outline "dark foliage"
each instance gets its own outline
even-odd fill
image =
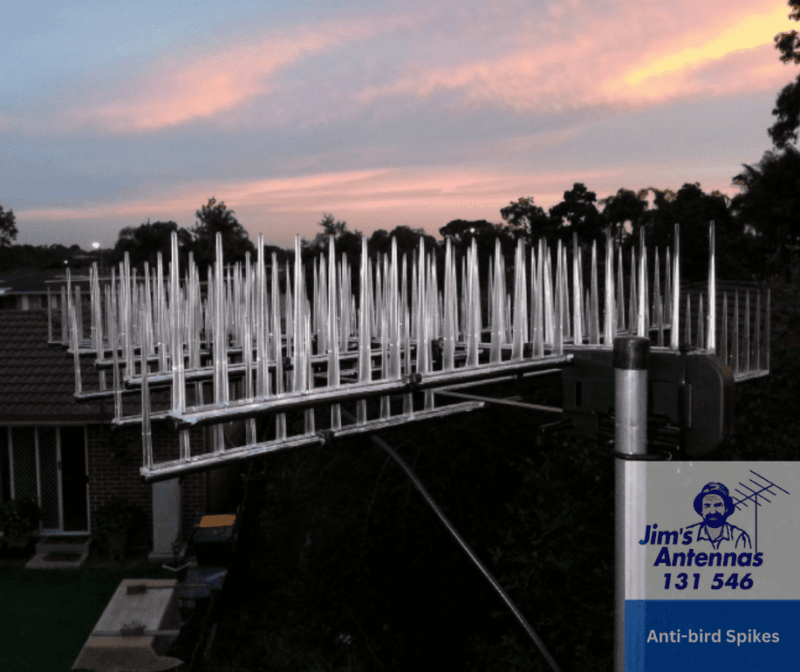
[[[0,203],[0,248],[11,246],[11,241],[16,240],[18,233],[15,223],[15,216],[12,209],[9,209],[6,213]]]
[[[785,149],[789,143],[797,140],[797,130],[800,125],[800,76],[796,81],[787,85],[779,95],[772,113],[777,119],[775,123],[768,131],[774,145],[778,149]],[[781,53],[780,60],[784,63],[800,64],[800,38],[797,31],[793,31],[780,33],[774,37],[775,46]],[[788,0],[788,4],[792,9],[789,18],[800,22],[800,0]]]
[[[108,256],[108,260],[115,265],[123,260],[126,252],[129,256],[131,267],[139,268],[140,273],[144,268],[144,262],[148,263],[150,269],[155,270],[157,266],[158,253],[162,254],[163,272],[167,272],[171,258],[171,237],[173,232],[177,233],[179,261],[181,268],[185,268],[192,245],[192,236],[189,231],[179,226],[174,221],[150,223],[149,219],[138,227],[126,227],[121,230],[112,253]]]
[[[520,197],[517,201],[513,201],[507,206],[500,210],[501,216],[508,225],[512,233],[515,237],[522,235],[533,241],[544,238],[552,245],[555,241],[556,233],[559,227],[559,222],[553,220],[540,206],[534,205],[534,197]]]
[[[563,242],[572,243],[573,234],[577,233],[579,242],[588,243],[593,240],[601,238],[606,225],[606,220],[596,207],[597,198],[595,193],[587,190],[586,186],[580,183],[575,183],[572,189],[564,192],[563,201],[550,208],[549,215],[551,219],[559,223],[559,236]]]
[[[216,237],[217,233],[221,234],[222,241],[223,263],[228,264],[245,261],[245,253],[250,252],[253,258],[255,253],[255,248],[246,230],[234,216],[234,211],[228,209],[223,201],[218,203],[212,196],[202,208],[195,213],[198,222],[192,230],[194,238],[193,248],[195,261],[199,266],[201,275],[206,273],[206,268],[216,260]]]
[[[636,237],[647,210],[647,188],[637,193],[621,187],[616,194],[598,202],[604,206],[603,215],[607,225],[611,227],[612,234],[619,245],[630,237]],[[630,223],[631,233],[627,232],[625,228],[626,223]]]
[[[18,268],[34,268],[43,270],[69,267],[73,269],[81,268],[88,263],[91,255],[76,245],[68,247],[59,244],[46,246],[12,245],[8,247],[0,247],[0,272]]]
[[[732,208],[741,223],[754,233],[756,257],[761,259],[763,273],[770,269],[773,274],[778,267],[783,269],[785,279],[790,278],[791,268],[797,264],[797,255],[800,248],[800,151],[788,145],[782,153],[766,152],[757,166],[743,165],[744,171],[732,179],[734,183],[744,188],[744,192],[733,198]]]
[[[376,258],[378,254],[391,254],[391,241],[393,237],[397,242],[398,259],[402,260],[404,254],[410,259],[414,254],[418,254],[420,239],[423,239],[426,251],[436,251],[440,243],[432,236],[428,234],[422,229],[413,229],[406,225],[396,226],[391,232],[380,229],[373,232],[368,241],[368,247],[371,258]]]

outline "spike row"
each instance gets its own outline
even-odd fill
[[[137,280],[127,256],[102,292],[96,269],[91,276],[92,348],[81,348],[80,300],[72,301],[68,276],[66,292],[69,321],[65,332],[76,355],[76,394],[82,395],[78,354],[96,354],[98,368],[113,368],[116,424],[142,423],[146,414],[122,417],[121,389],[168,384],[173,389],[170,411],[150,412],[149,419],[211,413],[221,418],[220,410],[233,403],[270,401],[293,394],[348,388],[341,376],[354,369],[360,386],[399,380],[413,372],[423,377],[438,372],[455,376],[459,371],[562,356],[565,348],[610,346],[629,324],[637,334],[651,336],[674,351],[680,346],[678,317],[682,297],[686,312],[684,343],[691,343],[692,294],[680,290],[679,247],[666,250],[663,280],[658,249],[650,284],[644,235],[630,253],[632,273],[626,273],[619,256],[615,283],[614,264],[617,246],[609,230],[606,235],[604,284],[598,284],[597,244],[592,244],[589,287],[584,283],[581,247],[573,237],[571,275],[565,246],[557,245],[554,275],[552,255],[544,239],[531,248],[529,272],[524,244],[519,240],[514,256],[513,295],[507,292],[505,260],[498,240],[487,277],[488,292],[481,287],[476,240],[459,261],[449,240],[445,246],[443,293],[439,291],[436,256],[427,252],[423,242],[409,261],[404,254],[401,268],[394,239],[391,254],[370,259],[362,242],[359,298],[353,295],[350,265],[345,255],[337,261],[333,240],[325,257],[316,258],[310,268],[312,296],[308,299],[300,239],[296,237],[293,275],[287,263],[285,288],[281,290],[275,255],[269,284],[261,235],[256,262],[226,268],[223,264],[221,238],[217,239],[217,258],[203,295],[197,267],[191,257],[181,281],[177,259],[177,237],[172,240],[169,286],[165,288],[162,256],[158,255],[157,270]],[[715,352],[720,332],[722,359],[729,363],[737,379],[767,374],[769,297],[764,301],[767,319],[761,314],[761,295],[757,294],[755,319],[751,319],[749,291],[745,299],[745,316],[740,325],[737,294],[734,315],[732,348],[728,349],[727,292],[723,292],[721,329],[717,330],[713,246],[709,256],[709,306],[707,322],[698,299],[697,348]],[[315,434],[313,409],[304,412],[303,436]],[[288,440],[283,412],[276,423],[276,441]],[[341,429],[339,404],[331,404],[331,428]],[[367,425],[366,401],[357,403],[357,425]],[[180,460],[190,460],[187,430],[183,429]],[[382,396],[380,420],[392,419],[388,396]],[[203,381],[213,383],[213,401],[204,404]],[[215,424],[216,451],[223,451],[222,424]],[[410,394],[404,394],[403,415],[415,414]],[[324,386],[315,385],[314,368],[325,368]],[[255,420],[247,422],[248,444],[256,440]],[[424,411],[435,411],[432,392],[425,393]],[[232,380],[245,378],[238,395]],[[431,342],[442,343],[434,358]],[[624,300],[627,276],[629,301]]]

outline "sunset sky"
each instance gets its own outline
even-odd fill
[[[20,243],[113,246],[121,227],[162,220],[193,227],[195,211],[212,196],[225,202],[254,239],[262,231],[267,243],[288,246],[296,233],[313,238],[325,212],[365,233],[406,224],[433,234],[453,218],[501,221],[499,209],[521,196],[532,196],[545,210],[561,200],[564,191],[581,181],[601,199],[623,188],[678,188],[697,181],[706,192],[739,193],[731,181],[744,163],[755,164],[771,146],[767,132],[778,92],[798,75],[800,67],[781,63],[773,39],[778,32],[799,29],[785,0],[498,0],[390,1],[304,0],[259,2],[60,0],[12,4],[3,11],[0,47],[0,204],[15,211]]]

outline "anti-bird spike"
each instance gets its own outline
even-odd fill
[[[528,319],[527,314],[526,279],[525,256],[525,251],[522,239],[518,239],[515,257],[514,299],[513,320],[512,349],[511,358],[513,362],[522,360],[524,343],[528,341],[527,332]]]
[[[715,222],[711,219],[709,227],[709,258],[708,281],[709,300],[708,331],[707,350],[714,353],[716,349],[716,291],[715,268]]]
[[[339,327],[337,311],[337,297],[335,251],[335,236],[329,236],[329,252],[328,269],[329,273],[328,284],[329,295],[327,305],[328,310],[327,321],[327,332],[326,336],[328,351],[328,387],[338,388],[340,384],[339,357]],[[341,429],[341,406],[334,403],[331,407],[331,430]]]
[[[672,292],[670,330],[670,348],[676,350],[679,348],[679,337],[680,281],[679,269],[680,247],[680,231],[679,224],[675,222],[674,229],[674,234],[673,247],[674,253],[672,279]]]
[[[612,343],[616,333],[614,322],[615,315],[614,306],[614,242],[611,231],[611,226],[605,228],[606,242],[605,269],[604,300],[603,339],[603,344],[607,346]]]
[[[599,307],[598,286],[597,250],[596,241],[592,241],[592,247],[591,270],[591,314],[590,335],[591,343],[597,346],[600,342]]]
[[[574,345],[578,346],[583,344],[583,312],[581,304],[583,292],[582,287],[581,258],[577,232],[573,232],[573,300],[574,322]]]

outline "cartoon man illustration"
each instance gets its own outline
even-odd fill
[[[750,537],[744,530],[726,521],[734,513],[735,507],[727,487],[723,484],[718,482],[710,482],[705,485],[694,501],[694,510],[704,518],[702,522],[689,526],[689,528],[699,527],[696,540],[708,540],[717,551],[722,543],[726,541],[724,549],[732,544],[734,548],[752,548]]]

